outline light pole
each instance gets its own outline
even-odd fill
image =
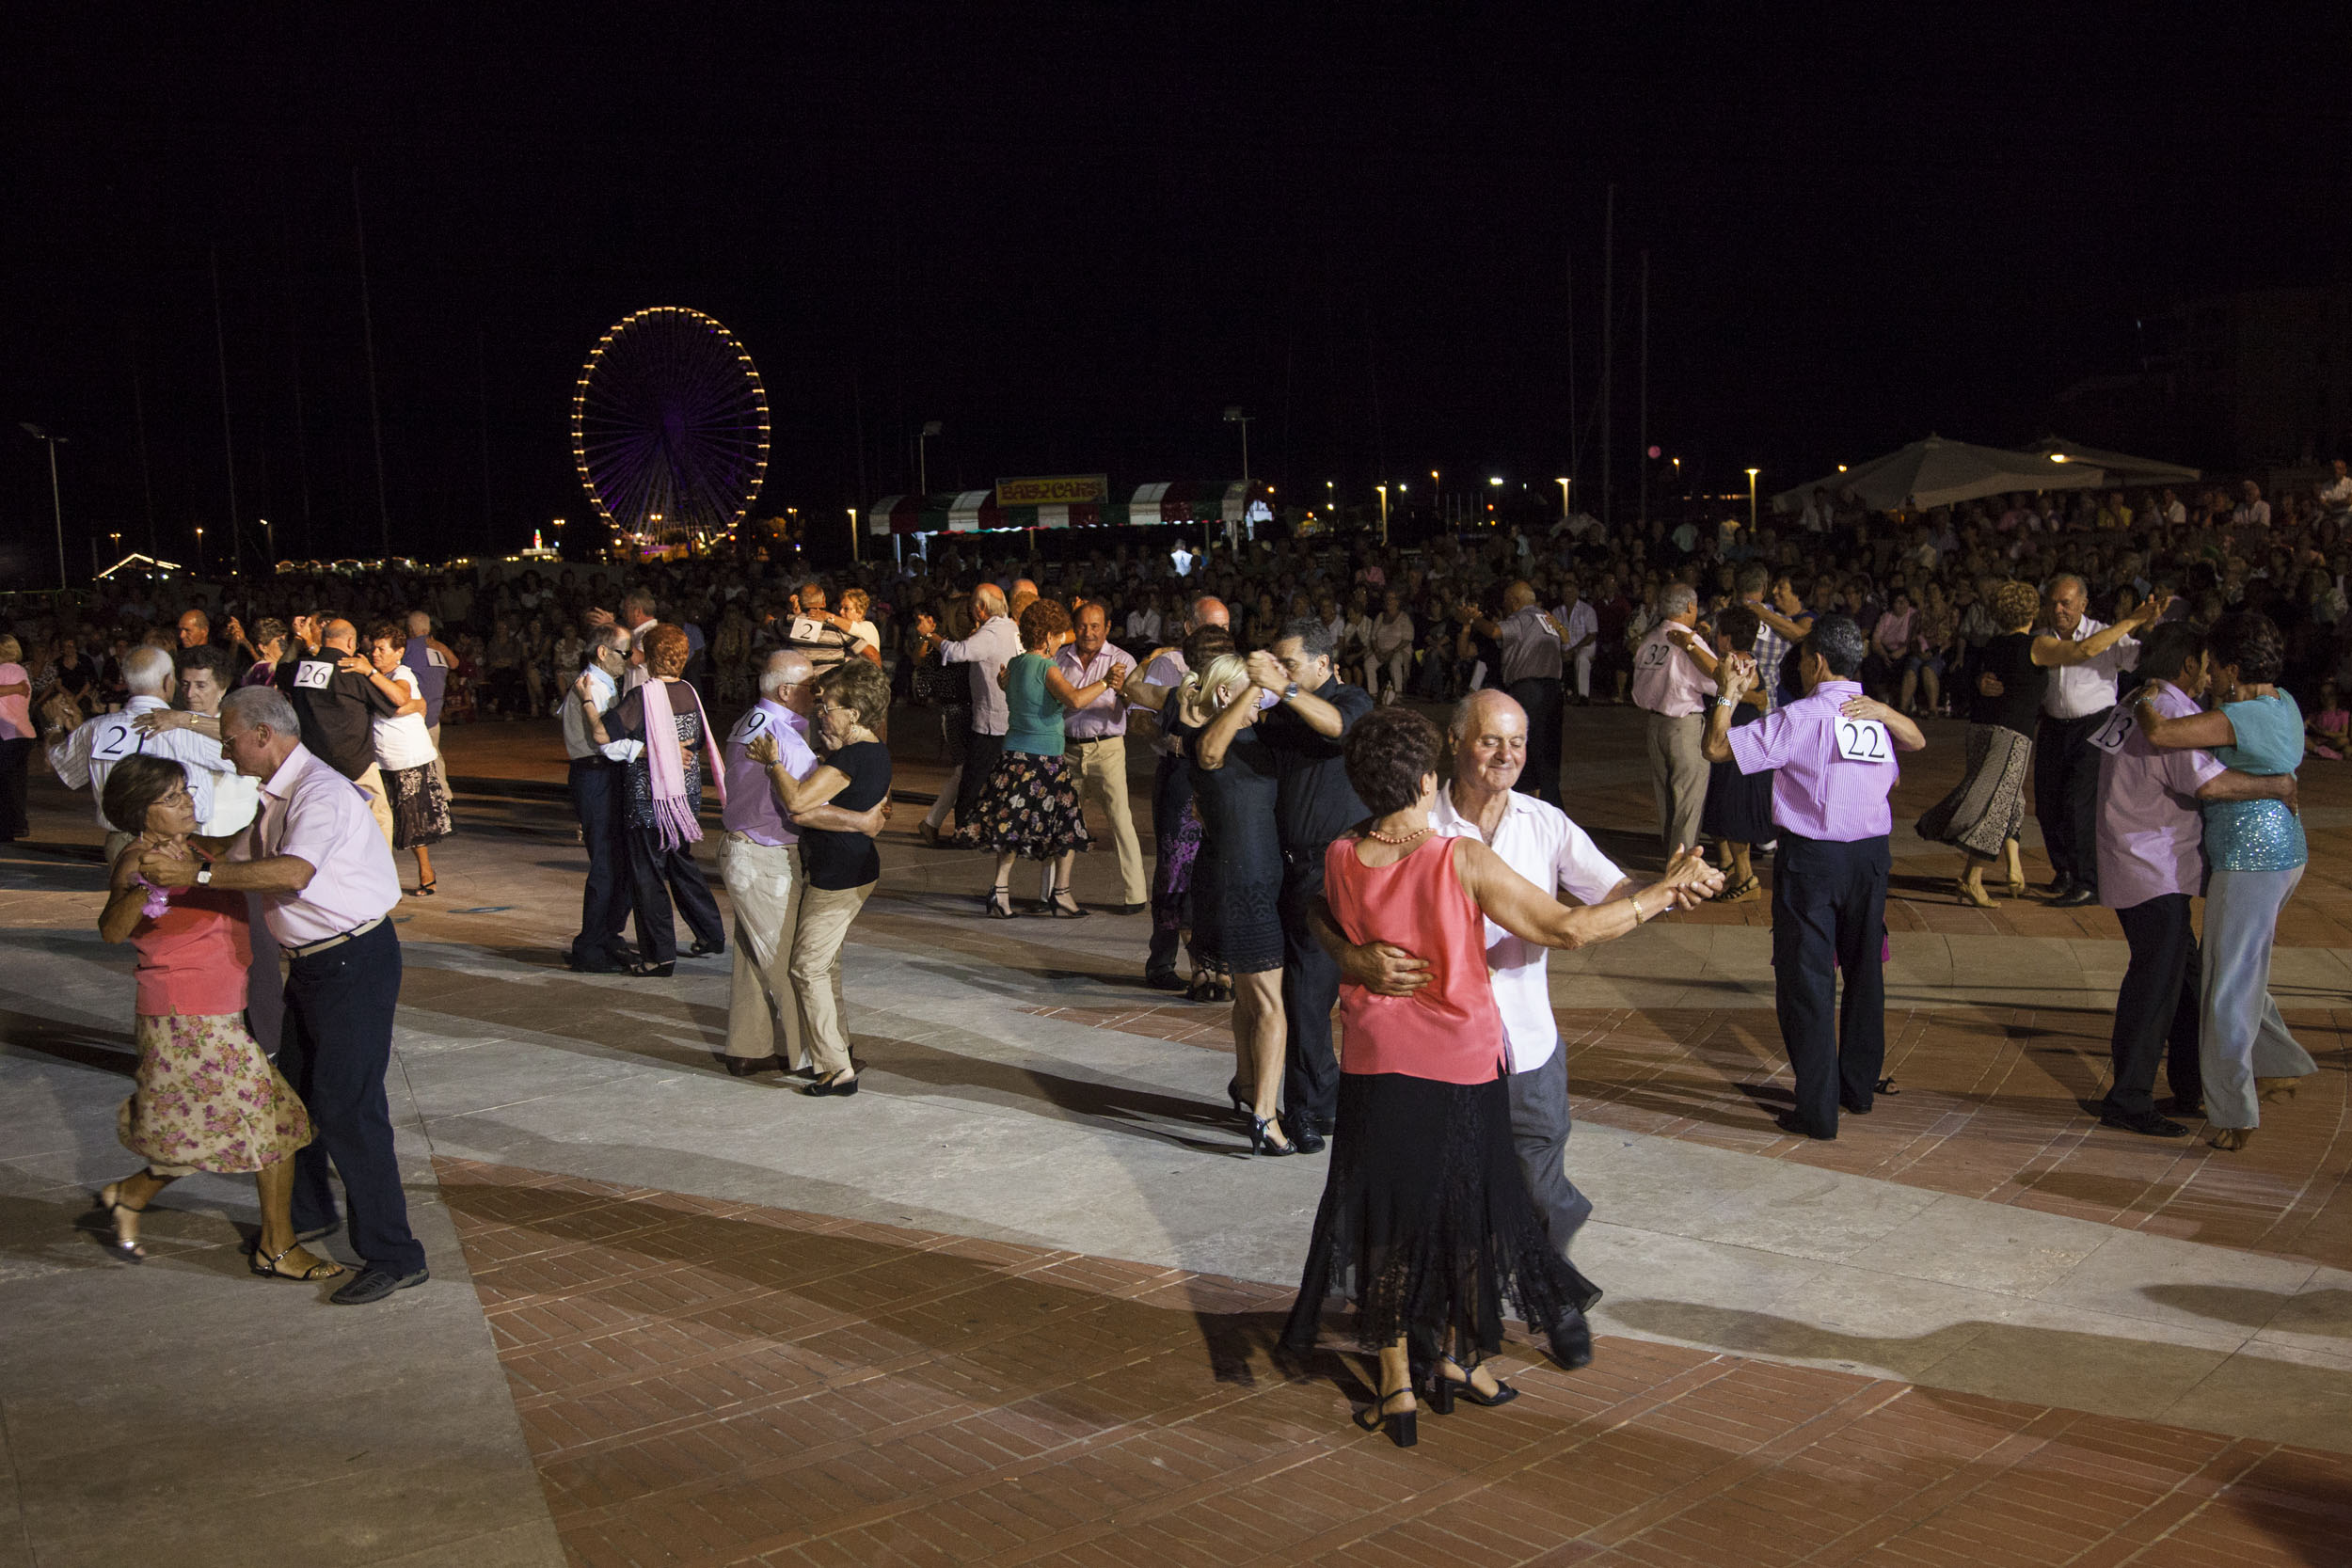
[[[201,525],[197,525],[194,530],[195,536],[198,576],[201,578],[204,574],[203,539],[203,529]]]
[[[33,423],[21,421],[21,428],[47,446],[53,490],[53,508],[56,531],[56,545],[61,590],[69,586],[62,539],[62,512],[56,446],[68,438],[50,435],[43,427]]]
[[[1434,513],[1442,513],[1442,495],[1439,486],[1439,471],[1433,468],[1430,472],[1432,483],[1432,500]],[[1443,523],[1442,516],[1438,516],[1438,521],[1441,527]]]
[[[849,517],[853,563],[861,561],[857,508],[852,504],[846,509]]]
[[[1505,483],[1503,478],[1498,476],[1489,478],[1489,484],[1499,493],[1501,488]],[[1495,512],[1495,504],[1491,500],[1487,505],[1487,511],[1491,514]]]
[[[1562,518],[1565,523],[1571,515],[1570,501],[1571,478],[1563,477],[1555,480],[1563,490],[1563,508]]]
[[[1228,405],[1223,411],[1222,421],[1240,425],[1244,511],[1247,515],[1250,474],[1248,440],[1248,426],[1253,417],[1246,415],[1241,405]],[[1204,521],[1204,553],[1208,546],[1208,528]],[[1230,524],[1228,530],[1229,545],[1232,537],[1232,530]]]
[[[1384,548],[1388,543],[1389,530],[1389,511],[1388,499],[1389,485],[1385,483],[1375,485],[1379,497],[1380,514],[1381,543]]]
[[[918,484],[923,495],[928,498],[927,440],[942,435],[942,421],[931,420],[925,423],[918,436]],[[855,542],[853,529],[853,547]]]
[[[1761,469],[1748,467],[1745,470],[1749,483],[1750,514],[1750,538],[1753,539],[1757,522],[1757,479]]]
[[[275,573],[277,559],[275,555],[274,537],[274,526],[269,519],[264,517],[257,519],[264,531],[265,547],[271,571]]]

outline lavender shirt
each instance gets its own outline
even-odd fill
[[[231,859],[262,859],[281,854],[298,857],[312,866],[313,875],[301,893],[258,895],[268,928],[281,944],[290,947],[324,941],[388,913],[401,903],[401,888],[389,847],[374,818],[367,792],[298,744],[278,769],[260,786],[261,813]]]
[[[1127,708],[1115,691],[1106,690],[1087,707],[1066,714],[1064,724],[1066,737],[1072,741],[1093,740],[1125,734],[1127,722]],[[1136,659],[1107,641],[1091,660],[1082,657],[1074,643],[1065,646],[1056,656],[1055,663],[1073,688],[1082,688],[1105,677],[1114,666],[1135,667]]]
[[[1832,842],[1852,842],[1888,835],[1892,826],[1888,797],[1900,773],[1895,759],[1873,763],[1841,759],[1836,745],[1836,725],[1843,705],[1864,694],[1859,683],[1831,678],[1819,684],[1810,694],[1727,734],[1734,762],[1742,773],[1776,769],[1772,791],[1772,818],[1781,829],[1796,836]]]
[[[754,842],[767,847],[789,847],[798,843],[797,831],[779,804],[765,767],[748,758],[747,746],[764,733],[775,736],[779,760],[793,779],[803,779],[815,769],[818,760],[806,741],[807,721],[771,699],[762,698],[739,720],[722,749],[726,789],[721,822],[727,832],[742,833]]]
[[[2121,747],[2101,756],[2097,829],[2100,903],[2110,909],[2126,909],[2169,894],[2198,895],[2202,886],[2202,817],[2196,792],[2205,783],[2228,769],[2209,752],[2200,750],[2159,750],[2151,746],[2136,722],[2120,714],[2129,727]],[[2153,681],[2153,705],[2161,718],[2182,717],[2201,712],[2200,705],[2168,681]]]

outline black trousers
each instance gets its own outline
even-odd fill
[[[313,1124],[314,1139],[296,1153],[291,1214],[297,1232],[331,1227],[338,1212],[327,1176],[330,1163],[342,1180],[349,1210],[349,1240],[368,1264],[406,1275],[425,1267],[425,1254],[409,1228],[385,1086],[402,971],[402,952],[388,920],[360,936],[316,955],[290,958],[278,1066],[303,1101]]]
[[[2043,717],[2038,722],[2033,760],[2035,778],[2035,815],[2043,837],[2045,849],[2058,879],[2095,890],[2097,883],[2096,810],[2100,752],[2089,743],[2111,714],[2111,708],[2071,721]]]
[[[1592,1213],[1592,1201],[1577,1188],[1565,1173],[1565,1152],[1572,1129],[1565,1050],[1557,1045],[1545,1063],[1525,1072],[1511,1072],[1507,1078],[1511,1134],[1530,1193],[1551,1246],[1565,1258],[1577,1231]]]
[[[2174,1095],[2186,1101],[2202,1099],[2200,1062],[2201,954],[2193,931],[2190,896],[2172,893],[2116,911],[2129,948],[2128,967],[2119,993],[2111,1042],[2113,1079],[2104,1107],[2126,1115],[2147,1114],[2153,1110],[2153,1092],[2159,1060]]]
[[[1527,715],[1527,767],[1531,782],[1525,792],[1548,803],[1561,806],[1562,727],[1564,702],[1563,683],[1559,678],[1534,677],[1511,682],[1506,689],[1507,694],[1521,705]]]
[[[967,733],[966,751],[959,784],[956,816],[957,830],[960,833],[976,829],[979,816],[979,806],[984,788],[1004,750],[1004,736],[985,734],[975,729]]]
[[[664,850],[655,829],[630,825],[625,835],[628,854],[630,889],[641,961],[656,964],[673,962],[678,955],[672,899],[675,895],[676,911],[683,913],[695,939],[714,950],[724,946],[724,927],[714,897],[690,843]]]
[[[626,790],[626,768],[597,756],[573,760],[569,766],[568,789],[590,861],[582,895],[582,923],[570,949],[574,962],[594,967],[618,961],[623,928],[631,908],[631,877],[623,812]]]
[[[1779,838],[1772,898],[1772,948],[1777,1018],[1796,1081],[1796,1113],[1810,1132],[1834,1136],[1841,1104],[1867,1110],[1885,1057],[1882,951],[1890,850],[1887,837],[1844,842],[1807,839],[1782,830]],[[1842,1000],[1837,994],[1841,970],[1844,985]]]
[[[1154,893],[1167,885],[1166,850],[1191,798],[1188,766],[1182,756],[1162,755],[1158,758],[1153,781],[1152,816],[1155,842]],[[1154,920],[1145,972],[1149,974],[1175,972],[1183,923],[1164,930],[1159,921]]]
[[[1284,942],[1284,965],[1281,985],[1286,1020],[1286,1054],[1282,1103],[1287,1125],[1328,1132],[1336,1121],[1340,1071],[1332,1039],[1331,1016],[1337,1001],[1341,977],[1339,966],[1313,937],[1308,919],[1308,909],[1323,895],[1325,846],[1284,849],[1285,871],[1279,909]]]
[[[0,740],[0,842],[11,842],[28,835],[27,798],[29,763],[35,742],[28,736]]]

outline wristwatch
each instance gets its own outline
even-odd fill
[[[209,885],[214,876],[214,867],[207,863],[199,866],[195,875],[195,885],[201,887]]]
[[[1300,688],[1296,682],[1287,684],[1282,693],[1282,697],[1285,701],[1295,699],[1299,693]]]

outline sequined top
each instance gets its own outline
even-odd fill
[[[2280,800],[2214,801],[2204,805],[2204,845],[2211,870],[2278,871],[2304,865],[2309,856],[2300,820]],[[2229,767],[2249,774],[2266,776],[2294,771],[2304,752],[2303,719],[2296,700],[2282,689],[2275,694],[2226,704],[2220,710],[2231,721],[2237,744],[2215,750],[2215,757]]]

